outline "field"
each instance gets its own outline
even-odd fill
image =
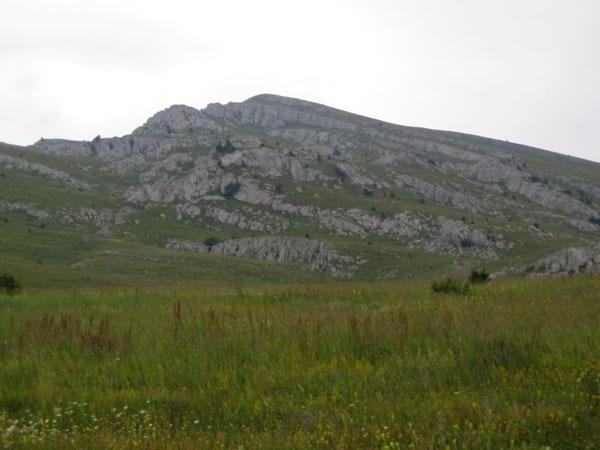
[[[598,448],[600,444],[600,278],[579,277],[564,279],[509,280],[477,286],[466,296],[432,294],[429,284],[418,282],[225,286],[77,291],[28,291],[13,297],[0,297],[0,448],[147,448],[151,449],[186,448],[419,448]]]

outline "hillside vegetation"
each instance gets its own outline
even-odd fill
[[[599,448],[600,442],[600,279],[588,277],[491,282],[473,286],[467,295],[433,294],[428,283],[367,283],[222,286],[80,291],[25,292],[12,297],[0,297],[0,448],[115,448],[182,449],[203,448],[419,448]]]
[[[534,272],[600,272],[600,250],[594,247],[600,232],[600,164],[499,140],[457,133],[394,125],[303,100],[263,94],[239,103],[212,104],[201,110],[178,104],[159,112],[127,136],[76,141],[43,138],[28,148],[0,144],[0,245],[5,269],[15,273],[29,286],[45,287],[122,285],[190,281],[236,280],[297,282],[301,279],[350,278],[357,280],[392,280],[468,273],[472,268],[484,266],[493,271]],[[576,258],[553,257],[567,250]]]

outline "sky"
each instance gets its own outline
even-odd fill
[[[0,19],[0,141],[26,145],[43,138],[91,139],[96,136],[126,135],[158,111],[172,104],[185,104],[199,108],[213,102],[239,101],[264,92],[305,99],[398,124],[465,132],[526,144],[600,162],[600,0],[309,0],[195,1],[173,0],[2,0]]]

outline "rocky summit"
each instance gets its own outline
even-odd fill
[[[23,268],[32,266],[58,284],[63,280],[86,279],[96,283],[114,283],[125,277],[161,281],[179,277],[197,280],[303,280],[334,277],[365,279],[393,279],[459,273],[481,266],[504,274],[525,267],[524,273],[558,273],[591,270],[597,266],[597,245],[600,235],[600,164],[508,142],[459,133],[395,125],[303,100],[263,94],[239,103],[210,104],[204,110],[177,104],[157,113],[127,136],[76,141],[43,138],[28,148],[0,144],[0,245],[6,264]]]

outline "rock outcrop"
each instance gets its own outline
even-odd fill
[[[33,160],[0,153],[0,166],[55,180],[84,190],[78,203],[66,201],[64,207],[46,207],[43,198],[3,198],[0,191],[0,200],[33,216],[78,227],[93,226],[109,233],[118,230],[155,242],[165,241],[169,225],[178,228],[177,237],[185,230],[201,230],[241,237],[210,247],[213,253],[261,259],[303,262],[316,269],[344,273],[352,264],[335,253],[328,242],[349,242],[356,252],[375,260],[377,252],[388,254],[452,255],[472,261],[518,256],[532,245],[540,255],[550,248],[549,242],[592,242],[600,231],[600,166],[519,145],[465,134],[394,125],[303,100],[263,94],[241,102],[208,105],[204,110],[177,104],[155,114],[129,135],[80,141],[42,139],[31,148],[46,155]],[[152,232],[126,219],[134,209],[138,220],[164,224]],[[200,244],[181,241],[170,246],[204,248]],[[90,167],[78,179],[74,175],[82,166]],[[10,183],[10,177],[0,175],[0,183]],[[52,157],[61,159],[60,165],[52,166]],[[318,241],[298,237],[319,235]],[[399,273],[392,266],[385,273]]]
[[[32,173],[40,174],[48,178],[60,181],[65,184],[80,189],[88,189],[89,187],[88,183],[82,181],[62,171],[54,169],[38,163],[34,163],[7,155],[0,154],[0,164],[9,169]]]
[[[567,248],[537,262],[530,272],[534,274],[547,274],[554,275],[580,273],[600,273],[600,244],[590,248]]]
[[[114,225],[119,226],[124,224],[127,217],[133,213],[132,208],[126,208],[116,211],[104,208],[98,209],[82,207],[75,209],[54,209],[44,208],[30,202],[9,202],[0,200],[0,211],[18,211],[22,212],[41,221],[53,221],[66,225],[79,225],[83,224],[90,225],[99,228],[102,234],[110,234],[110,227]]]
[[[195,242],[175,240],[170,240],[166,246],[171,249],[211,253],[226,256],[239,257],[276,262],[300,262],[309,264],[310,270],[326,271],[331,275],[337,277],[351,277],[353,272],[363,261],[357,258],[337,254],[327,242],[305,238],[273,236],[250,238],[230,239],[211,245]]]
[[[471,211],[472,212],[481,212],[484,208],[484,201],[479,199],[473,195],[462,192],[455,187],[454,189],[437,184],[412,176],[400,174],[395,179],[397,185],[408,189],[426,198],[441,204]]]

